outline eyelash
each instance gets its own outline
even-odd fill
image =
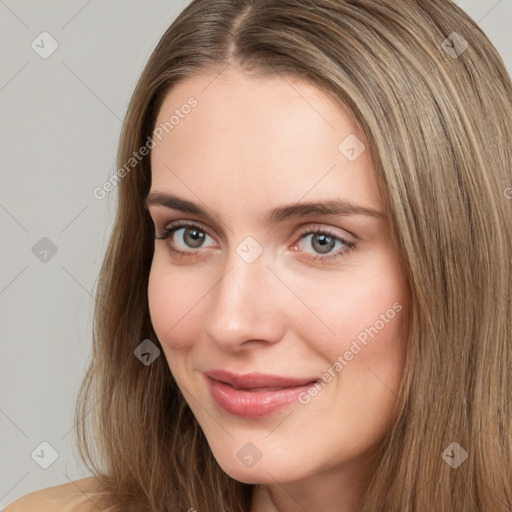
[[[330,254],[324,255],[308,256],[307,259],[313,261],[319,260],[323,262],[345,256],[349,252],[355,249],[356,244],[347,240],[324,228],[315,227],[305,231],[300,234],[300,239],[311,234],[322,234],[341,242],[342,242],[345,247],[337,252]],[[203,233],[208,234],[203,228],[196,224],[190,222],[180,221],[176,221],[169,224],[170,227],[164,228],[163,233],[154,238],[158,240],[166,240],[170,238],[174,232],[181,228],[186,227],[194,229]],[[172,253],[179,257],[194,257],[199,250],[183,251],[175,248],[169,243],[169,247]]]

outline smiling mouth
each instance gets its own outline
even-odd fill
[[[286,386],[262,387],[258,387],[250,388],[237,386],[233,385],[228,382],[218,381],[227,385],[231,387],[235,390],[245,392],[271,392],[297,388],[307,386],[311,386],[319,382],[319,380],[315,380],[305,384]]]
[[[289,377],[278,375],[265,374],[257,372],[242,374],[237,374],[227,370],[221,369],[215,369],[203,373],[208,377],[222,383],[229,385],[238,390],[248,390],[255,391],[260,390],[275,391],[287,388],[293,388],[313,383],[319,380],[317,377],[302,378],[300,377]]]
[[[236,417],[252,419],[264,417],[275,413],[297,402],[300,394],[306,392],[318,379],[304,383],[285,386],[242,387],[207,377],[207,382],[210,393],[215,402],[224,412]]]

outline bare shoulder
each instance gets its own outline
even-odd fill
[[[89,477],[50,487],[34,491],[20,498],[7,507],[4,512],[96,512],[101,511],[107,512],[112,504],[111,497],[100,488],[98,481],[95,477]]]

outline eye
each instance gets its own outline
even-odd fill
[[[306,231],[301,234],[301,240],[304,239],[305,243],[300,245],[309,246],[313,248],[313,253],[303,249],[301,250],[310,255],[306,259],[325,261],[344,256],[350,251],[355,248],[355,244],[324,228],[317,227]],[[298,244],[296,244],[290,248],[297,251]]]
[[[204,248],[203,244],[207,238],[212,238],[204,229],[199,226],[192,223],[181,221],[177,221],[170,224],[171,227],[166,227],[161,235],[154,237],[158,240],[165,240],[170,239],[169,249],[178,256],[192,256],[195,249]],[[175,236],[178,232],[179,234]]]
[[[306,253],[305,259],[313,261],[319,260],[323,262],[344,256],[349,252],[355,248],[355,243],[337,235],[331,231],[324,228],[317,227],[304,231],[300,236],[300,240],[304,240],[305,242],[290,247],[291,250]],[[158,240],[170,240],[169,249],[175,255],[181,257],[196,257],[201,251],[196,250],[205,248],[205,242],[208,238],[213,239],[204,229],[196,224],[186,221],[175,221],[163,230],[162,234],[154,238]],[[309,251],[302,246],[309,246],[313,249],[313,253]],[[216,246],[215,242],[209,246]]]

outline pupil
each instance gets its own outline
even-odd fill
[[[313,238],[313,245],[317,245],[319,246],[314,248],[319,252],[323,254],[328,253],[333,248],[335,244],[335,240],[329,236],[322,234],[320,234]]]
[[[204,240],[204,235],[201,231],[191,228],[187,228],[186,233],[188,236],[192,241],[189,245],[193,247],[198,247],[201,245],[203,238]]]

